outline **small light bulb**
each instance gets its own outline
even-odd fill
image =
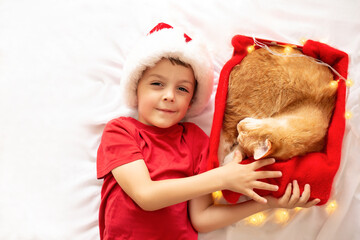
[[[349,87],[353,86],[353,82],[352,79],[347,79],[346,82],[346,86]]]
[[[306,38],[302,38],[300,41],[301,45],[305,45],[305,44],[307,40]]]
[[[275,214],[276,220],[279,223],[285,223],[289,220],[290,216],[289,211],[285,209],[281,209],[277,210]]]
[[[303,209],[304,208],[298,207],[297,206],[294,210],[297,212]]]
[[[213,199],[218,200],[222,197],[222,192],[221,191],[217,191],[212,193]]]
[[[330,86],[335,88],[338,87],[338,81],[331,81],[330,84]]]
[[[337,208],[337,203],[334,199],[333,201],[329,202],[326,207],[326,210],[328,214],[332,214]]]
[[[261,225],[265,220],[266,218],[265,214],[263,212],[259,212],[259,213],[254,214],[250,216],[247,218],[246,219],[249,224],[257,226]]]
[[[346,111],[345,113],[345,117],[346,119],[350,119],[352,117],[352,113],[350,111]]]
[[[291,50],[292,52],[292,47],[288,46],[287,45],[284,49],[284,53],[287,55],[290,54]]]
[[[248,53],[250,53],[254,51],[255,50],[255,46],[253,45],[252,45],[248,47],[247,48]]]

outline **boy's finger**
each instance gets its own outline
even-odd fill
[[[240,151],[238,150],[237,149],[234,153],[234,160],[239,163],[242,161],[242,155]]]
[[[282,172],[280,171],[257,171],[254,175],[255,178],[257,179],[274,178],[278,178],[282,176]]]
[[[265,166],[275,163],[275,159],[273,158],[267,158],[269,159],[258,160],[252,163],[252,164],[254,168],[254,170],[256,170]]]
[[[251,198],[255,201],[261,203],[261,204],[265,204],[267,203],[267,199],[263,197],[262,197],[253,191],[250,190],[244,194]]]
[[[264,190],[273,191],[278,191],[279,187],[276,185],[274,185],[267,183],[259,181],[256,181],[253,186],[253,188]]]
[[[306,184],[304,188],[304,190],[302,194],[301,195],[300,200],[299,198],[299,203],[304,204],[306,204],[308,201],[310,197],[310,185],[308,184]]]
[[[292,206],[296,204],[299,200],[300,195],[300,191],[299,186],[296,180],[294,180],[293,183],[293,191],[289,201],[289,205]]]
[[[314,206],[319,203],[320,203],[321,200],[317,198],[318,199],[315,199],[309,202],[305,205],[305,208],[308,208]]]
[[[282,196],[280,200],[283,204],[287,204],[288,203],[291,196],[292,186],[292,185],[293,184],[289,183],[288,184],[285,191],[284,195]]]
[[[231,152],[228,156],[232,158],[231,162],[234,163],[240,163],[242,160],[242,155],[240,151],[238,150]]]

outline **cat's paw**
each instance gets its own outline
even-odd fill
[[[260,119],[258,119],[247,117],[240,121],[237,126],[238,132],[245,131],[250,131],[262,128],[264,124],[264,120]]]
[[[238,133],[238,137],[237,139],[240,144],[246,144],[246,142],[253,142],[259,138],[259,130],[263,128],[263,120],[259,119],[251,118],[247,117],[249,118],[245,118],[238,123],[237,126]]]

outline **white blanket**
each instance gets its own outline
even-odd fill
[[[354,81],[348,97],[347,108],[353,115],[347,122],[341,165],[335,179],[330,204],[324,206],[281,213],[277,211],[265,212],[263,220],[244,220],[218,231],[198,235],[201,240],[226,239],[316,239],[321,240],[360,239],[360,53],[360,2],[356,0],[340,1],[336,0],[318,1],[303,0],[289,1],[281,0],[177,1],[161,0],[157,1],[93,0],[35,0],[31,1],[1,0],[0,5],[0,194],[0,239],[26,239],[49,240],[53,239],[92,240],[99,239],[98,226],[98,211],[102,181],[96,179],[96,152],[104,125],[107,121],[124,113],[119,92],[119,86],[122,69],[128,50],[134,46],[137,38],[145,34],[160,21],[183,28],[190,37],[202,39],[211,51],[215,67],[215,83],[212,99],[205,111],[198,117],[191,119],[209,134],[210,130],[217,79],[224,63],[232,56],[231,39],[235,34],[239,34],[297,44],[304,38],[321,41],[348,53],[350,58],[349,77]],[[286,217],[279,218],[280,213]]]

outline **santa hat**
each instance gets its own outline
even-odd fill
[[[189,117],[197,115],[203,111],[207,104],[211,95],[213,87],[213,67],[211,59],[205,46],[199,42],[190,38],[189,36],[167,24],[160,23],[148,33],[149,34],[142,39],[128,57],[124,66],[121,82],[121,86],[126,103],[130,108],[137,108],[137,86],[142,74],[147,68],[152,67],[163,58],[175,58],[191,65],[197,84],[197,88],[190,108],[186,116]]]

